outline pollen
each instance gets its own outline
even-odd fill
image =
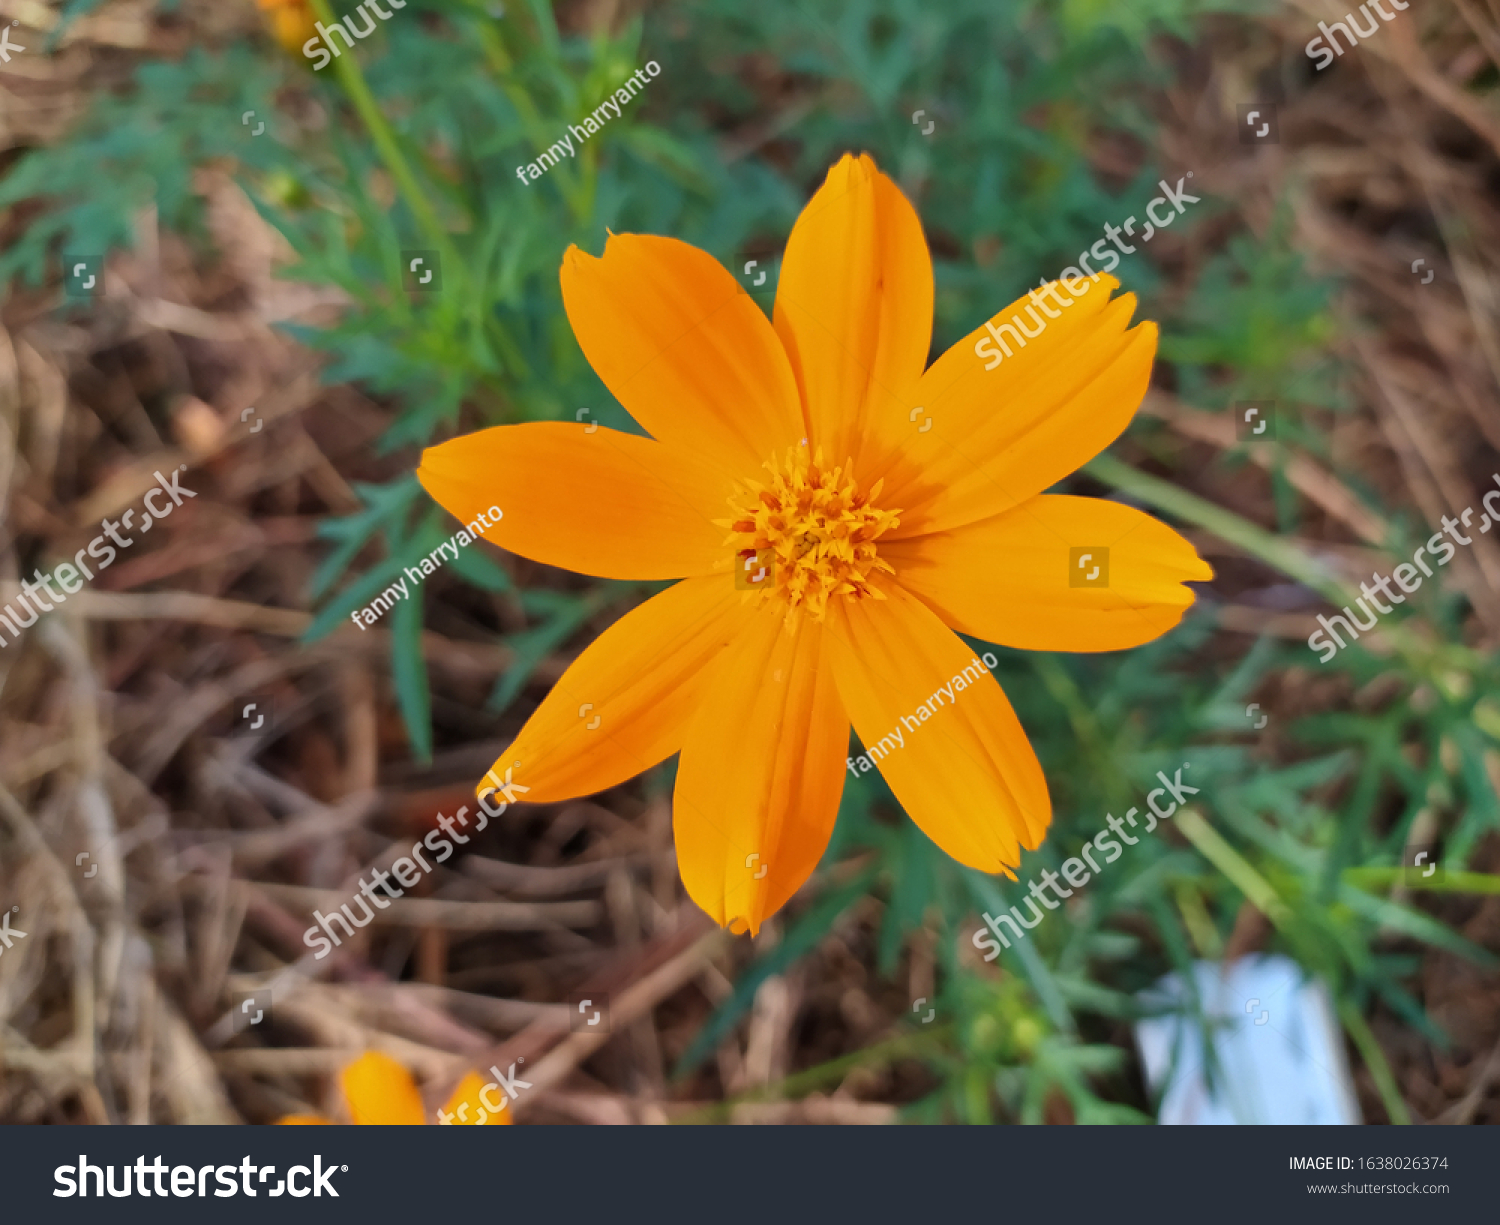
[[[876,572],[894,573],[892,566],[878,557],[876,541],[899,523],[900,510],[881,510],[875,504],[884,482],[877,481],[867,494],[860,492],[852,472],[852,460],[830,470],[824,467],[821,449],[810,458],[805,445],[790,449],[780,462],[774,457],[765,463],[770,480],[737,482],[730,503],[734,518],[717,522],[731,531],[726,543],[734,548],[734,565],[749,572],[743,586],[761,591],[764,598],[776,598],[786,604],[788,619],[803,611],[822,621],[831,598],[886,598],[870,581]]]

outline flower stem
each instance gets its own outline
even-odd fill
[[[1338,1012],[1343,1025],[1358,1049],[1370,1073],[1391,1123],[1398,1125],[1410,1125],[1412,1121],[1390,1067],[1378,1042],[1361,1013],[1351,1002],[1344,1000],[1338,1003]]]
[[[1189,522],[1195,523],[1316,591],[1336,605],[1351,599],[1349,593],[1316,562],[1299,548],[1229,511],[1161,479],[1141,472],[1108,453],[1098,456],[1082,469],[1093,477]]]
[[[1219,834],[1195,809],[1185,806],[1176,813],[1176,823],[1180,832],[1269,919],[1279,927],[1284,927],[1292,918],[1291,912],[1272,885]]]
[[[1455,893],[1500,894],[1500,875],[1462,871],[1446,871],[1442,878],[1435,878],[1431,883],[1404,881],[1409,869],[1392,867],[1345,868],[1341,878],[1354,887],[1371,892],[1378,892],[1401,881],[1410,890]]]
[[[1362,593],[1344,585],[1330,574],[1327,567],[1293,543],[1280,538],[1240,516],[1160,478],[1141,472],[1108,453],[1099,455],[1081,470],[1094,478],[1170,514],[1201,527],[1322,595],[1336,607],[1354,603]],[[1437,684],[1444,693],[1451,695],[1453,670],[1473,672],[1481,668],[1482,658],[1469,648],[1453,643],[1434,644],[1423,640],[1404,623],[1387,621],[1381,625],[1380,632],[1414,671]]]
[[[390,172],[419,225],[439,250],[446,254],[451,252],[448,236],[399,147],[393,132],[379,108],[365,81],[352,50],[348,54],[336,56],[335,72],[348,97],[367,128],[379,154]],[[327,0],[311,0],[311,5],[318,18],[330,25],[337,24]],[[450,262],[456,271],[459,262],[455,258]]]
[[[776,1083],[754,1088],[672,1121],[681,1124],[705,1122],[728,1117],[735,1106],[742,1103],[798,1099],[822,1085],[842,1080],[849,1072],[862,1065],[888,1063],[900,1058],[917,1058],[930,1053],[952,1034],[952,1026],[940,1023],[929,1031],[903,1034],[884,1042],[841,1056],[788,1076]]]

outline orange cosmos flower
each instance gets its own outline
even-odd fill
[[[307,0],[257,0],[258,7],[267,14],[267,20],[277,41],[291,54],[299,54],[305,42],[316,34],[315,17]]]
[[[420,1125],[427,1122],[419,1088],[408,1071],[389,1055],[373,1050],[364,1053],[340,1072],[340,1084],[352,1122],[357,1125]],[[482,1096],[483,1089],[496,1089],[493,1083],[487,1085],[476,1072],[470,1071],[458,1084],[441,1114],[455,1124],[512,1123],[511,1110],[502,1108],[496,1112],[488,1109],[496,1096],[505,1103],[506,1094],[493,1092],[486,1098]],[[320,1115],[294,1113],[277,1120],[282,1125],[332,1124],[332,1120]]]
[[[1194,598],[1182,582],[1213,577],[1187,540],[1142,512],[1115,502],[1042,493],[1109,445],[1127,427],[1147,387],[1158,335],[1152,322],[1128,328],[1136,300],[1098,273],[1071,297],[1014,302],[994,322],[1025,312],[1041,325],[989,371],[974,350],[990,333],[980,328],[928,366],[935,282],[917,213],[868,156],[844,156],[800,216],[786,244],[772,321],[710,255],[669,237],[611,234],[601,260],[569,247],[560,272],[565,309],[583,352],[604,383],[651,438],[566,422],[495,427],[426,450],[418,476],[430,495],[464,522],[498,502],[505,516],[485,539],[534,560],[604,578],[683,580],[621,618],[579,656],[496,763],[490,783],[508,777],[536,803],[602,791],[681,751],[674,800],[674,837],[686,890],[718,923],[753,933],[810,875],[828,843],[843,789],[851,724],[902,806],[936,843],[963,865],[1011,876],[1022,847],[1037,848],[1051,819],[1042,769],[1001,687],[953,630],[1024,650],[1104,651],[1139,645],[1174,627]],[[1071,550],[1107,550],[1107,586],[1073,586]],[[736,573],[762,579],[757,590],[737,590]]]

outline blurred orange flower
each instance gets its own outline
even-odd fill
[[[916,210],[868,156],[844,156],[801,214],[786,244],[771,320],[712,256],[670,237],[610,234],[602,259],[568,248],[560,271],[564,304],[575,335],[594,372],[651,437],[562,422],[494,427],[426,450],[417,476],[433,498],[465,522],[498,501],[505,517],[487,539],[526,558],[604,578],[682,581],[625,615],[583,651],[498,759],[491,778],[512,770],[536,803],[604,791],[680,750],[673,833],[688,894],[720,924],[754,933],[810,875],[828,845],[847,772],[877,767],[908,814],[961,864],[1007,875],[1043,838],[1052,814],[1045,776],[1010,703],[989,671],[953,631],[1024,650],[1104,651],[1139,645],[1174,627],[1195,598],[1184,582],[1213,576],[1186,539],[1144,513],[1117,502],[1043,493],[1113,443],[1130,422],[1148,386],[1158,334],[1152,322],[1129,327],[1136,300],[1101,272],[1046,286],[1056,311],[1032,292],[929,364],[935,291],[931,259]],[[1024,309],[1038,324],[992,373],[977,359],[975,346]],[[1097,562],[1079,584],[1073,563],[1108,550],[1104,580]],[[846,759],[851,722],[867,751]]]
[[[303,46],[308,39],[316,35],[315,17],[307,0],[257,0],[258,7],[267,14],[267,20],[277,41],[291,54],[300,55]]]
[[[367,1051],[340,1072],[340,1084],[353,1123],[359,1125],[420,1125],[426,1122],[420,1091],[410,1073],[393,1058],[379,1051]],[[487,1109],[482,1090],[492,1087],[471,1071],[460,1081],[439,1117],[456,1124],[511,1123],[511,1111],[502,1107],[498,1112]],[[332,1124],[332,1120],[320,1115],[292,1114],[277,1120],[283,1125]],[[504,1094],[498,1094],[502,1103],[506,1100]]]

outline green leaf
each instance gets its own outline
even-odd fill
[[[1357,912],[1381,924],[1464,958],[1479,967],[1492,970],[1500,967],[1500,958],[1462,937],[1443,924],[1422,913],[1383,898],[1374,897],[1346,883],[1340,883],[1338,890],[1339,900]]]
[[[506,644],[515,652],[511,664],[500,676],[485,707],[497,715],[504,713],[519,695],[545,657],[558,648],[604,605],[608,597],[605,593],[597,592],[585,598],[563,597],[552,603],[553,615],[543,624],[509,637]],[[531,597],[544,595],[551,597],[558,593],[526,593]],[[523,599],[523,605],[534,604],[532,599]]]
[[[461,547],[458,558],[449,562],[450,567],[471,584],[483,590],[498,594],[513,594],[514,587],[508,573],[492,559],[472,547]]]
[[[396,605],[390,614],[392,635],[392,675],[399,707],[413,752],[419,761],[429,762],[432,754],[431,708],[429,682],[421,643],[423,628],[421,600],[410,598]]]
[[[321,609],[302,636],[301,642],[308,644],[315,642],[333,631],[353,612],[366,606],[400,576],[401,564],[398,558],[388,558],[373,570],[362,576]],[[412,593],[406,600],[420,599]]]
[[[344,570],[376,531],[384,527],[388,534],[400,538],[408,511],[422,489],[413,474],[384,486],[355,483],[353,489],[366,502],[366,508],[350,516],[326,520],[319,524],[317,533],[320,538],[337,541],[337,547],[320,565],[309,584],[309,595],[314,601],[324,596]]]

